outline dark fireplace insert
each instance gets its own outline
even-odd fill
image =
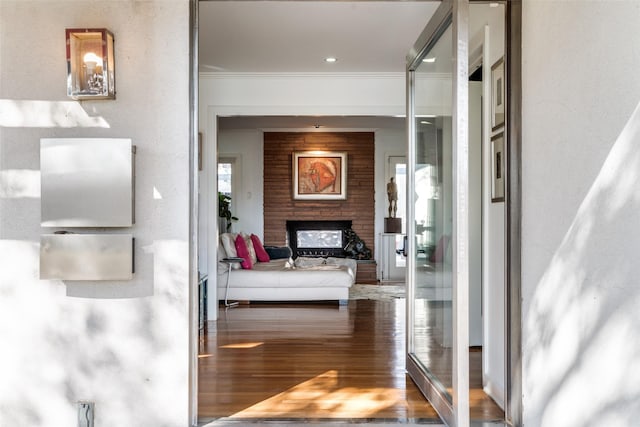
[[[346,257],[347,254],[344,249],[348,243],[347,239],[348,235],[347,231],[351,229],[352,225],[352,220],[292,220],[286,222],[288,245],[292,250],[294,259],[299,256],[316,257]]]

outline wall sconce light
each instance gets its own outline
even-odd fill
[[[115,99],[115,72],[114,49],[114,35],[106,29],[66,29],[67,84],[67,95],[75,100],[92,99]]]

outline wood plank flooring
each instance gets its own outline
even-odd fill
[[[405,323],[404,300],[390,301],[351,300],[347,307],[327,304],[255,304],[220,310],[218,322],[210,322],[206,335],[201,337],[199,363],[199,414],[201,421],[227,417],[234,419],[381,419],[439,421],[435,411],[404,372]],[[490,419],[502,418],[502,412],[484,403],[481,412]]]

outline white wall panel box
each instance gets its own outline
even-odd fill
[[[134,225],[135,175],[135,148],[130,139],[98,138],[42,138],[40,148],[41,186],[41,227],[128,227]]]
[[[134,272],[134,240],[132,234],[49,234],[41,236],[40,247],[40,279],[77,280],[131,280]]]

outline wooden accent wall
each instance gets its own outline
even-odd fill
[[[286,241],[286,220],[352,220],[352,228],[374,253],[374,132],[311,133],[264,132],[264,240],[266,245],[284,245]],[[347,200],[293,200],[292,177],[292,152],[297,151],[311,151],[313,150],[347,152]]]

